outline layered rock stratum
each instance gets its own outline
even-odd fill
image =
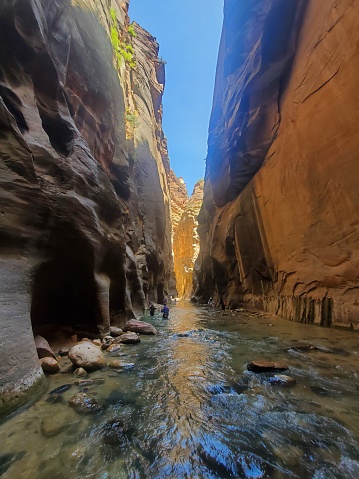
[[[206,165],[204,205],[199,216],[201,244],[197,296],[205,301],[210,296],[224,296],[231,308],[242,304],[281,315],[292,320],[309,323],[355,325],[359,324],[359,232],[358,225],[359,198],[357,191],[359,136],[357,129],[359,114],[359,94],[357,86],[357,73],[359,69],[359,10],[356,0],[337,2],[330,0],[271,0],[252,2],[225,0],[223,29],[219,55]]]
[[[154,38],[138,25],[129,23],[126,1],[81,0],[76,2],[62,1],[5,0],[0,15],[0,129],[1,139],[0,214],[1,260],[0,303],[1,314],[0,411],[6,410],[10,403],[14,408],[43,377],[36,352],[33,333],[46,335],[52,330],[107,332],[111,323],[133,317],[142,310],[146,297],[159,302],[169,293],[172,270],[170,203],[167,175],[169,171],[166,140],[162,130],[162,96],[165,78],[164,64],[158,58],[158,46]]]
[[[198,224],[197,219],[202,204],[203,196],[203,191],[204,181],[200,180],[195,184],[193,192],[190,198],[185,204],[181,217],[175,229],[173,241],[174,267],[176,278],[176,284],[178,296],[183,299],[190,299],[193,293],[194,265],[199,253],[199,237],[197,231]]]

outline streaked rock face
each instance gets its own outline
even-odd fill
[[[176,277],[176,284],[178,296],[185,299],[189,299],[192,295],[193,291],[193,287],[194,265],[199,253],[199,237],[197,231],[198,224],[197,219],[202,204],[203,196],[203,191],[204,181],[200,180],[195,186],[192,195],[186,204],[180,220],[175,230],[173,243],[174,261],[174,269]]]
[[[161,127],[162,111],[161,101],[164,85],[164,65],[157,59],[158,46],[153,37],[138,26],[128,30],[127,1],[104,3],[98,0],[47,2],[9,0],[3,3],[0,15],[0,133],[1,137],[0,180],[1,291],[0,295],[2,348],[0,366],[1,385],[0,410],[4,410],[16,393],[20,396],[35,384],[42,375],[36,353],[31,326],[35,334],[68,327],[96,333],[108,331],[112,318],[126,320],[142,310],[146,294],[159,302],[168,292],[172,269],[170,205],[167,178],[169,170],[166,143]],[[16,347],[20,361],[11,353]]]
[[[345,0],[339,3],[331,0],[238,2],[227,0],[225,4],[225,18],[220,50],[210,131],[203,207],[200,214],[201,252],[198,295],[205,299],[214,294],[223,295],[231,307],[242,303],[278,314],[293,320],[311,323],[357,325],[359,321],[359,308],[357,297],[359,270],[358,198],[357,185],[359,138],[356,127],[359,117],[359,98],[356,73],[359,69],[358,30],[359,11],[354,0]]]

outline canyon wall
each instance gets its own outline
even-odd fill
[[[240,2],[225,0],[224,19],[209,136],[205,183],[204,204],[199,216],[201,244],[197,297],[205,301],[212,295],[225,297],[230,307],[244,305],[264,310],[300,322],[357,327],[359,323],[358,281],[359,275],[359,197],[357,191],[359,136],[357,126],[359,118],[359,92],[357,88],[357,73],[359,69],[359,6],[355,0],[336,2],[332,0],[270,0],[254,2]]]
[[[174,264],[174,269],[176,277],[176,284],[178,296],[183,299],[190,299],[193,293],[194,265],[199,253],[199,237],[197,231],[198,224],[197,219],[202,203],[203,197],[203,192],[204,180],[199,180],[195,186],[191,196],[185,205],[184,210],[174,232],[173,244]]]
[[[164,65],[158,58],[158,45],[153,37],[137,25],[129,23],[127,1],[80,0],[76,1],[4,0],[0,14],[0,192],[1,198],[0,221],[0,313],[1,342],[0,381],[0,412],[7,411],[25,400],[42,379],[32,333],[48,336],[55,332],[98,334],[108,332],[109,325],[141,313],[147,296],[159,302],[169,293],[173,267],[171,241],[170,201],[167,180],[169,169],[166,141],[161,128],[162,112],[161,100],[165,81]]]

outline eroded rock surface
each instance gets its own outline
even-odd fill
[[[174,231],[173,245],[174,261],[174,269],[176,277],[176,285],[178,296],[185,299],[189,299],[192,295],[193,291],[193,287],[194,265],[199,253],[199,237],[197,231],[198,224],[197,219],[202,204],[203,196],[203,190],[204,182],[201,180],[196,183],[190,199],[186,202],[180,219]]]
[[[355,0],[345,0],[339,3],[331,0],[237,2],[226,0],[224,10],[225,16],[218,63],[214,100],[209,135],[209,145],[206,169],[204,205],[199,216],[201,244],[197,295],[206,301],[210,296],[225,297],[230,308],[241,304],[275,313],[292,320],[310,323],[359,325],[359,304],[357,298],[359,270],[358,198],[356,181],[358,166],[359,137],[356,127],[359,117],[359,97],[356,72],[359,68],[358,29],[359,12]]]
[[[85,332],[86,336],[95,338],[108,332],[112,319],[123,320],[142,312],[146,295],[161,302],[170,291],[172,271],[170,204],[167,180],[169,169],[166,142],[162,129],[162,96],[164,85],[164,64],[158,58],[158,45],[153,37],[136,24],[129,31],[128,2],[85,0],[78,2],[38,2],[13,0],[2,4],[0,16],[0,204],[0,264],[0,302],[2,331],[0,409],[6,410],[14,396],[19,396],[42,378],[32,333],[43,334],[50,341],[50,333],[62,328]],[[16,360],[12,351],[21,352]]]

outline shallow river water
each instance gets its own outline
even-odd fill
[[[237,478],[359,479],[359,334],[327,329],[242,313],[223,315],[219,312],[180,303],[172,308],[169,321],[146,317],[159,331],[158,336],[141,336],[141,344],[123,346],[120,358],[125,364],[122,370],[107,369],[89,374],[89,379],[100,378],[104,383],[78,387],[71,373],[48,377],[48,390],[35,404],[0,425],[0,477],[8,479],[82,479]],[[247,371],[247,364],[254,359],[276,360],[289,365],[288,375],[296,379],[296,385],[290,388],[271,385],[269,376]],[[91,414],[79,414],[67,403],[80,389],[96,398],[99,407]],[[49,394],[55,388],[68,383],[70,389],[58,394]],[[296,350],[296,345],[317,345],[316,351]]]

